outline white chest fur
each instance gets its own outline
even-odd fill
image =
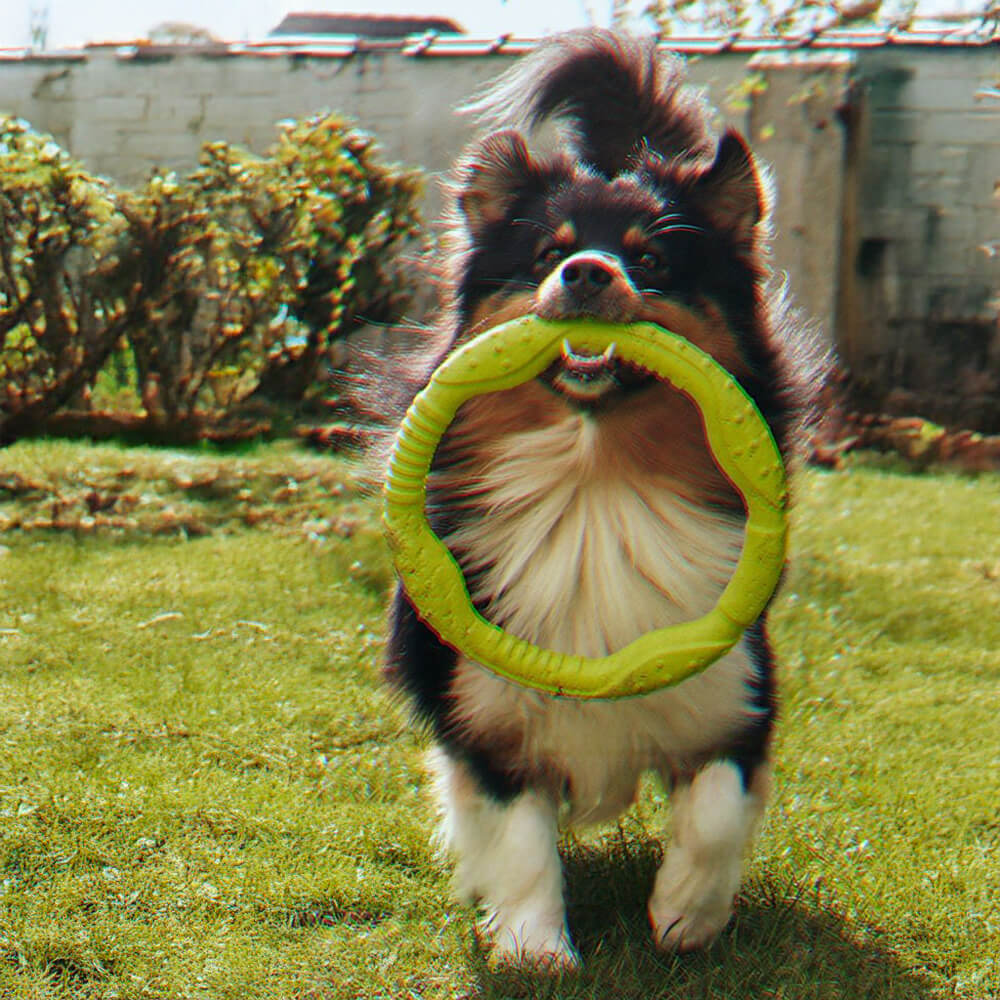
[[[604,439],[599,421],[574,413],[558,424],[497,439],[475,485],[477,512],[446,538],[475,584],[475,599],[486,602],[486,616],[518,636],[549,648],[597,657],[620,648],[647,631],[699,617],[713,607],[739,556],[743,532],[742,521],[682,499],[668,481],[651,477],[618,461],[614,443]],[[543,760],[569,780],[575,814],[592,820],[616,813],[631,800],[639,772],[650,767],[669,769],[709,752],[747,719],[746,683],[754,669],[741,643],[729,655],[680,685],[645,696],[615,701],[561,699],[521,688],[466,660],[460,663],[454,689],[461,721],[478,735],[499,734],[526,760]]]

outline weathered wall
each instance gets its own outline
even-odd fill
[[[209,55],[181,51],[144,57],[121,56],[113,48],[90,48],[84,61],[23,60],[0,63],[0,108],[17,113],[53,135],[94,170],[128,183],[141,180],[154,167],[186,169],[195,164],[203,141],[226,139],[262,151],[275,140],[275,122],[327,109],[346,112],[378,135],[389,155],[440,170],[459,143],[460,127],[450,120],[449,109],[472,88],[511,61],[509,57],[438,61],[406,58],[396,51],[370,52],[348,58],[299,56]]]
[[[830,340],[835,340],[838,262],[840,255],[845,192],[845,133],[843,113],[855,60],[844,53],[814,53],[795,56],[759,57],[752,61],[751,70],[762,75],[761,89],[755,89],[743,126],[747,134],[753,138],[758,154],[773,165],[776,193],[774,212],[774,262],[777,269],[787,273],[794,304],[821,326]]]
[[[772,165],[777,192],[775,267],[788,273],[795,298],[836,340],[846,361],[867,385],[871,404],[915,408],[943,418],[1000,426],[1000,347],[995,322],[1000,256],[991,258],[977,247],[1000,236],[992,185],[1000,176],[1000,102],[975,97],[1000,77],[1000,47],[886,45],[848,50],[818,49],[768,55],[733,50],[689,59],[689,74],[753,141],[759,155]],[[508,54],[413,56],[392,48],[340,57],[305,53],[209,53],[171,50],[142,56],[97,46],[74,58],[0,59],[0,110],[14,112],[55,137],[93,169],[126,183],[139,182],[154,166],[184,170],[195,164],[202,142],[224,138],[262,152],[274,141],[276,121],[330,109],[345,112],[377,135],[388,156],[419,164],[435,175],[444,171],[471,135],[471,123],[451,113],[454,106],[516,59]],[[761,73],[764,84],[744,101],[731,101],[749,73]],[[432,181],[427,210],[433,216],[439,203]]]
[[[436,175],[445,171],[472,134],[472,124],[451,110],[487,81],[512,64],[515,56],[409,57],[396,50],[358,54],[348,58],[244,55],[215,56],[176,51],[150,58],[123,57],[113,48],[91,48],[81,61],[21,60],[0,63],[0,109],[14,112],[47,131],[94,170],[127,183],[138,182],[156,166],[184,170],[195,164],[202,142],[220,139],[241,143],[261,153],[275,140],[275,122],[329,108],[344,112],[376,134],[389,157],[417,163]],[[832,317],[834,283],[829,264],[838,230],[841,136],[826,107],[842,90],[842,80],[826,80],[828,60],[769,66],[776,86],[733,108],[728,101],[746,75],[751,54],[730,53],[690,61],[690,75],[735,124],[758,135],[774,131],[773,137],[760,143],[760,155],[773,163],[778,190],[776,265],[790,272],[805,309],[827,321]],[[802,88],[804,81],[820,78],[826,97],[784,106],[782,101]],[[817,184],[815,195],[807,200],[799,194],[805,175]],[[814,112],[829,123],[827,134],[820,134],[809,120]],[[432,182],[427,207],[432,217],[440,204]]]
[[[52,135],[96,171],[127,183],[141,181],[153,167],[185,169],[195,164],[202,142],[221,139],[245,144],[260,153],[275,140],[275,122],[328,109],[346,113],[377,135],[389,156],[421,165],[432,172],[445,170],[472,133],[471,122],[452,113],[454,107],[516,60],[512,55],[480,55],[473,57],[407,57],[397,50],[367,51],[347,57],[295,55],[205,55],[183,50],[144,57],[119,54],[115,48],[93,47],[79,59],[20,59],[0,62],[0,110],[18,114]],[[725,98],[726,88],[736,84],[745,72],[747,56],[728,55],[692,63],[692,77],[701,84],[710,85],[716,102]]]
[[[906,47],[874,49],[859,60],[856,82],[852,189],[846,218],[839,326],[840,347],[870,405],[902,412],[920,412],[950,423],[1000,431],[1000,257],[989,245],[1000,238],[997,187],[1000,182],[1000,101],[989,96],[1000,80],[1000,46],[935,49]]]

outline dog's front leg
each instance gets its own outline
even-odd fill
[[[456,887],[465,901],[477,901],[483,913],[478,929],[490,945],[492,961],[571,967],[579,961],[566,927],[561,865],[557,848],[557,810],[554,801],[543,793],[529,789],[502,803],[484,792],[467,768],[440,749],[431,757],[443,819],[442,836],[456,860]]]
[[[731,914],[733,900],[740,883],[744,857],[758,825],[766,800],[771,770],[765,761],[756,767],[746,788],[739,767],[731,760],[719,760],[699,771],[690,782],[679,783],[673,792],[674,838],[659,869],[649,904],[649,914],[656,942],[667,950],[690,951],[708,945],[727,924]]]

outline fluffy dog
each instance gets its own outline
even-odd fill
[[[753,156],[736,131],[712,134],[710,109],[684,81],[681,65],[648,42],[599,30],[560,35],[523,60],[474,106],[490,129],[458,161],[451,180],[443,268],[448,300],[434,348],[417,368],[426,376],[451,349],[492,326],[524,314],[658,323],[706,350],[744,385],[787,453],[806,401],[813,373],[802,365],[800,326],[769,279],[767,189]],[[665,949],[694,949],[709,943],[728,922],[745,854],[764,806],[769,784],[768,750],[776,708],[774,672],[765,612],[727,656],[673,688],[615,701],[561,699],[507,682],[445,645],[425,626],[399,588],[391,613],[387,671],[436,738],[433,762],[446,839],[456,858],[458,888],[482,907],[482,930],[497,959],[572,965],[578,960],[566,926],[557,840],[560,820],[600,822],[629,807],[642,771],[655,770],[673,793],[674,831],[648,902],[653,935]],[[698,411],[684,395],[613,355],[583,356],[566,347],[560,360],[529,384],[468,400],[438,447],[428,488],[430,522],[461,564],[476,608],[494,623],[537,645],[596,658],[618,649],[648,631],[701,616],[713,607],[740,556],[745,516],[743,503],[711,457]],[[529,150],[529,130],[548,121],[562,127],[558,148],[541,153]]]

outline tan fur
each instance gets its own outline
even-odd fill
[[[738,379],[746,377],[749,373],[748,365],[736,338],[718,307],[706,300],[699,302],[697,311],[679,302],[657,295],[646,295],[636,317],[638,321],[651,322],[682,336],[710,355],[731,374]]]

